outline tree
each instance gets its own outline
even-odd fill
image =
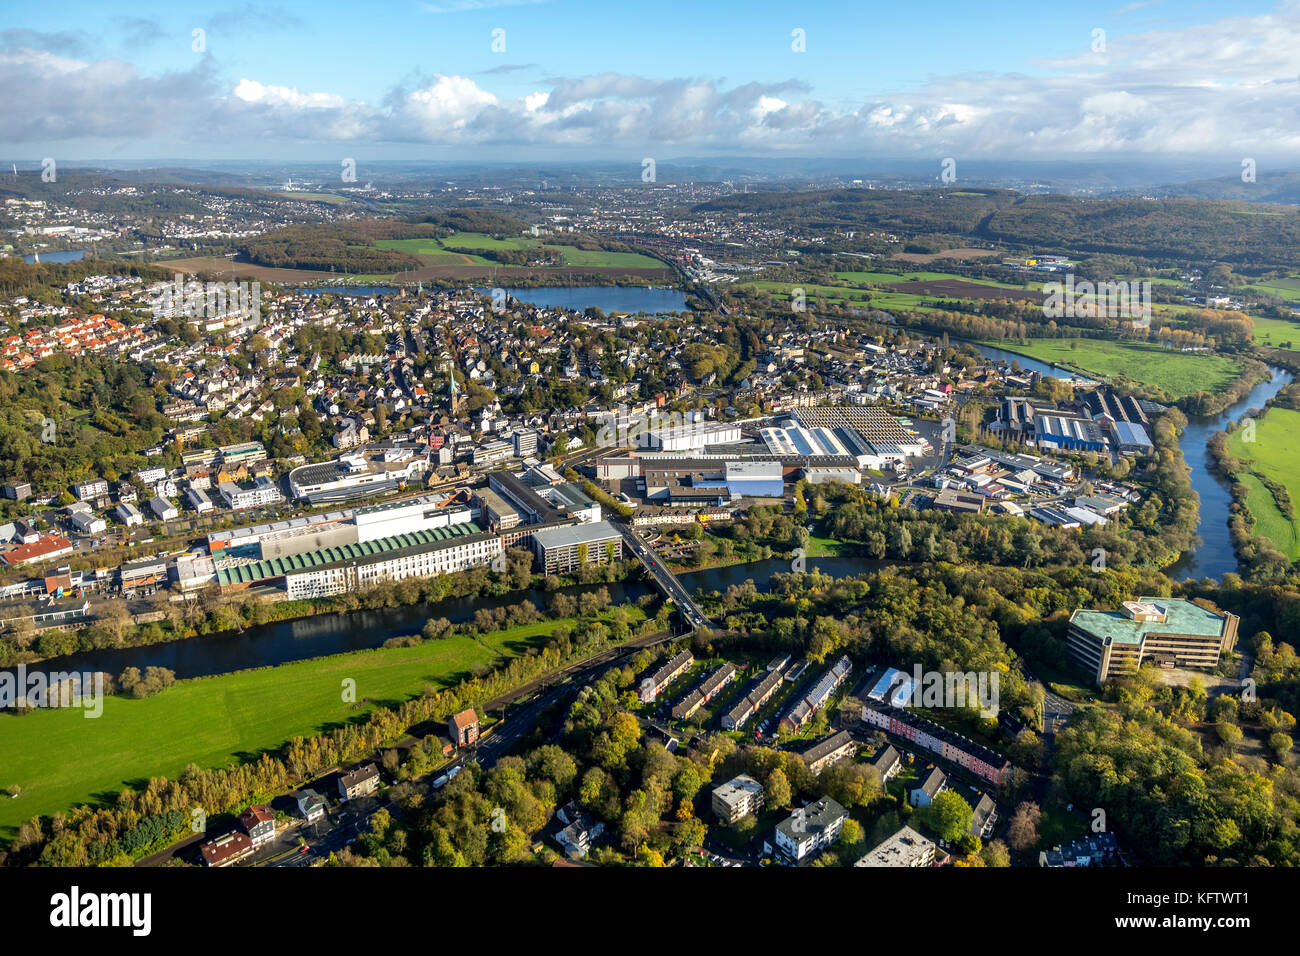
[[[1226,720],[1221,720],[1216,725],[1216,731],[1219,738],[1224,744],[1231,748],[1241,741],[1243,733],[1239,726]]]
[[[852,846],[861,842],[863,835],[861,824],[856,820],[849,818],[843,823],[839,837],[839,841],[846,846]]]
[[[765,802],[768,807],[782,809],[789,806],[792,797],[791,788],[786,775],[779,767],[771,771],[765,782]]]
[[[1007,846],[1000,840],[996,840],[984,846],[980,852],[980,856],[986,867],[995,868],[1010,867],[1010,858]]]
[[[934,798],[929,806],[922,809],[920,816],[924,823],[944,840],[955,843],[965,834],[969,832],[973,817],[973,810],[967,801],[955,790],[948,789],[943,791]]]
[[[1038,826],[1041,818],[1041,809],[1033,802],[1025,801],[1018,806],[1008,826],[1007,841],[1012,849],[1022,853],[1035,847],[1039,840]]]
[[[676,840],[681,848],[688,849],[701,846],[707,835],[707,826],[697,818],[692,816],[682,821],[676,825]]]

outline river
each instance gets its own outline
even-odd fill
[[[1289,371],[1270,367],[1270,381],[1259,383],[1241,400],[1217,415],[1192,417],[1178,442],[1190,470],[1190,481],[1200,498],[1197,533],[1203,541],[1197,549],[1185,553],[1166,572],[1173,580],[1181,581],[1211,577],[1221,581],[1224,574],[1237,571],[1237,562],[1229,534],[1228,521],[1231,502],[1230,483],[1211,472],[1207,443],[1211,434],[1222,430],[1229,421],[1237,421],[1253,409],[1258,410],[1294,379]]]
[[[1223,574],[1237,571],[1236,557],[1232,547],[1228,525],[1231,502],[1230,483],[1211,472],[1207,444],[1211,435],[1222,430],[1229,421],[1237,421],[1253,409],[1258,410],[1293,380],[1292,372],[1270,367],[1271,379],[1255,386],[1243,399],[1216,415],[1192,417],[1180,438],[1179,446],[1189,467],[1192,486],[1200,497],[1197,532],[1203,543],[1194,550],[1186,552],[1165,572],[1176,582],[1208,577],[1222,580]],[[1036,360],[997,348],[964,341],[989,359],[1017,360],[1023,370],[1038,371],[1045,376],[1065,378],[1069,373]]]
[[[989,346],[953,337],[949,339],[951,343],[968,345],[974,348],[985,357],[994,361],[1002,361],[1008,364],[1018,363],[1019,368],[1026,372],[1037,371],[1044,377],[1060,378],[1068,381],[1072,380],[1085,384],[1093,384],[1092,380],[1076,374],[1069,370],[1045,363],[1036,359],[993,346]]]
[[[33,665],[44,671],[106,672],[115,676],[128,667],[159,666],[173,671],[178,679],[201,677],[378,647],[390,638],[420,633],[428,620],[442,617],[456,623],[471,619],[477,609],[517,604],[527,599],[544,610],[550,594],[537,588],[493,597],[447,599],[440,602],[308,617],[254,626],[246,629],[138,647],[80,652]],[[773,559],[685,573],[679,577],[689,590],[715,591],[753,579],[759,590],[766,590],[774,573],[791,571],[790,561]],[[887,563],[863,558],[826,557],[807,560],[807,570],[818,569],[837,578],[866,573]],[[654,590],[647,581],[634,581],[568,587],[563,592],[575,595],[606,587],[614,605],[633,601]]]

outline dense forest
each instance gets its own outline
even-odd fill
[[[1091,199],[1057,195],[1024,196],[1007,190],[954,188],[923,190],[867,190],[861,189],[737,194],[700,205],[695,212],[751,213],[776,225],[808,231],[841,234],[849,230],[884,230],[908,237],[929,234],[997,241],[1032,249],[1064,249],[1080,253],[1101,253],[1175,260],[1221,261],[1245,266],[1300,265],[1300,211],[1293,207],[1206,199],[1176,198],[1157,201],[1140,198]]]
[[[360,220],[344,224],[292,226],[266,233],[249,240],[238,250],[248,261],[270,267],[320,270],[334,268],[341,272],[356,273],[388,273],[420,268],[424,263],[417,257],[397,250],[379,249],[372,244],[375,240],[432,237],[439,235],[437,227],[426,224],[413,224],[396,220]]]

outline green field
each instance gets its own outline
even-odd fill
[[[1283,319],[1269,318],[1258,316],[1250,316],[1254,326],[1254,339],[1258,344],[1276,348],[1286,347],[1285,343],[1291,343],[1292,348],[1300,346],[1300,321],[1294,322]]]
[[[815,535],[810,535],[806,551],[806,558],[828,557],[840,556],[847,548],[845,543],[837,539]]]
[[[1042,281],[1031,281],[1023,283],[1007,283],[988,279],[968,277],[956,274],[931,271],[918,271],[899,274],[876,272],[861,272],[849,271],[832,273],[834,277],[848,282],[882,284],[891,284],[915,281],[924,281],[957,280],[997,288],[1024,290],[1031,289],[1036,290],[1041,288]]]
[[[374,244],[379,249],[393,249],[411,254],[440,260],[428,264],[435,265],[465,265],[472,264],[495,265],[492,261],[479,256],[446,249],[435,238],[416,238],[418,239],[377,240]]]
[[[1245,288],[1290,301],[1300,302],[1300,278],[1292,278],[1288,279],[1279,279],[1256,283]]]
[[[376,241],[375,245],[382,249],[394,249],[435,260],[429,265],[486,265],[506,269],[523,269],[527,267],[502,265],[493,260],[473,253],[490,250],[529,250],[544,246],[557,248],[562,252],[565,266],[583,268],[621,268],[658,269],[667,268],[660,261],[638,253],[580,249],[557,241],[527,237],[516,237],[501,239],[478,233],[458,233],[441,239],[430,238]]]
[[[283,196],[294,199],[300,199],[321,202],[333,205],[339,205],[350,201],[345,197],[334,194],[314,192],[302,192],[294,191],[282,193]]]
[[[426,683],[441,688],[453,686],[475,669],[483,669],[544,643],[558,626],[572,626],[573,620],[549,620],[475,637],[459,635],[410,647],[384,648],[181,682],[148,699],[105,698],[101,717],[89,720],[81,710],[37,710],[24,715],[0,715],[0,789],[16,784],[23,789],[17,800],[0,796],[0,833],[12,837],[19,822],[84,803],[112,802],[123,788],[143,786],[151,776],[174,778],[191,762],[206,768],[240,762],[279,747],[295,736],[306,736],[361,719],[376,705],[395,705],[420,693]],[[342,701],[342,680],[355,679],[357,706]],[[628,608],[632,621],[645,617],[640,608]]]
[[[1127,378],[1135,382],[1157,387],[1176,398],[1192,395],[1199,391],[1219,391],[1241,374],[1241,368],[1227,357],[1213,354],[1170,351],[1152,344],[1096,339],[1067,338],[1063,339],[1030,339],[1026,342],[988,342],[984,343],[1046,362],[1072,367],[1084,373],[1110,378]]]
[[[1254,475],[1240,475],[1239,480],[1249,488],[1246,504],[1255,520],[1255,531],[1272,541],[1282,553],[1294,560],[1300,559],[1300,523],[1288,519],[1280,512],[1272,494],[1256,475],[1265,477],[1285,488],[1294,508],[1300,501],[1300,412],[1285,408],[1272,407],[1256,423],[1253,443],[1245,441],[1246,429],[1238,429],[1229,437],[1228,448],[1231,456],[1247,463]]]

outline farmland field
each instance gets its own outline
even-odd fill
[[[1300,321],[1294,322],[1283,319],[1271,318],[1259,316],[1250,316],[1254,326],[1254,340],[1261,345],[1273,347],[1283,347],[1284,343],[1290,342],[1293,346],[1300,345]]]
[[[1293,302],[1300,302],[1300,279],[1294,278],[1278,279],[1255,283],[1245,288]]]
[[[479,636],[458,635],[409,647],[383,648],[180,682],[148,699],[106,697],[101,717],[89,720],[80,709],[47,709],[0,717],[0,788],[17,784],[23,789],[18,799],[0,799],[0,834],[12,835],[19,822],[84,803],[111,802],[124,787],[141,785],[152,776],[176,777],[190,762],[206,768],[236,763],[267,751],[273,752],[295,736],[306,736],[362,718],[376,705],[397,704],[418,694],[426,683],[442,688],[453,686],[475,668],[485,668],[544,643],[557,627],[573,624],[572,620],[548,620]],[[342,702],[340,689],[345,678],[355,679],[357,705]],[[633,621],[644,616],[640,609],[630,609]]]
[[[1230,359],[1220,355],[1171,351],[1152,344],[1096,339],[1064,338],[1060,339],[1030,339],[1025,342],[988,342],[984,343],[1046,362],[1074,368],[1081,372],[1114,379],[1125,378],[1158,388],[1177,399],[1203,391],[1219,391],[1240,375],[1241,368]]]
[[[529,267],[498,264],[490,259],[473,253],[494,250],[529,250],[544,247],[560,249],[567,268],[666,269],[660,261],[638,253],[586,250],[556,242],[528,237],[516,237],[500,239],[477,233],[458,233],[440,240],[432,238],[396,240],[380,240],[375,243],[378,248],[398,250],[419,256],[430,266],[449,265],[483,265],[506,271],[524,271]]]
[[[1042,282],[1037,281],[1015,284],[1000,282],[994,280],[977,278],[968,278],[954,274],[922,270],[900,274],[877,272],[837,272],[832,274],[837,278],[846,281],[858,283],[895,284],[913,282],[937,282],[945,280],[952,280],[995,288],[1023,290],[1029,289],[1040,290]]]
[[[1253,442],[1245,441],[1247,429],[1239,429],[1228,438],[1229,455],[1246,463],[1251,471],[1283,486],[1294,507],[1300,500],[1300,412],[1280,407],[1272,407],[1256,422]],[[1294,520],[1288,520],[1279,510],[1271,492],[1255,475],[1239,475],[1239,479],[1250,489],[1246,503],[1256,521],[1256,532],[1272,540],[1279,550],[1294,560],[1300,558],[1300,525]]]

